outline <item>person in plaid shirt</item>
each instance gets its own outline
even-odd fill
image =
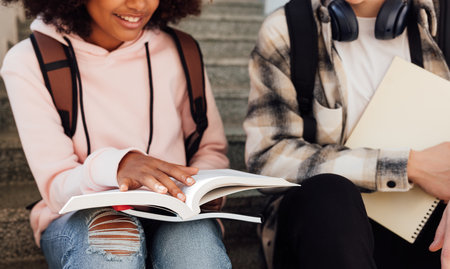
[[[344,146],[349,135],[395,56],[411,61],[417,55],[412,55],[408,38],[412,35],[409,28],[390,40],[376,39],[374,32],[377,16],[390,0],[361,0],[331,1],[310,0],[318,32],[318,67],[315,79],[313,113],[317,123],[316,143],[308,143],[303,136],[303,120],[298,111],[297,93],[291,80],[290,40],[284,8],[280,8],[267,17],[261,28],[256,45],[251,55],[249,70],[251,82],[248,111],[244,126],[247,135],[246,150],[246,161],[249,172],[281,177],[302,184],[302,188],[290,190],[286,193],[276,195],[266,210],[267,219],[261,230],[264,250],[269,268],[412,268],[450,268],[450,235],[446,209],[443,214],[441,223],[436,231],[441,215],[436,216],[436,225],[427,224],[423,238],[415,244],[411,245],[375,223],[369,223],[359,191],[408,191],[415,185],[422,187],[425,191],[445,201],[450,198],[450,141],[422,151],[407,149],[370,149],[366,148],[350,149]],[[430,0],[402,1],[415,16],[422,53],[424,68],[448,80],[450,75],[445,59],[435,40],[438,27],[439,2]],[[336,1],[341,5],[349,4],[355,15],[359,28],[359,37],[351,42],[333,40],[330,11],[327,6]]]

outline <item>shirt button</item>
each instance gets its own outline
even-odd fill
[[[396,182],[391,180],[392,181],[388,181],[387,184],[387,185],[389,188],[393,188],[396,187]]]

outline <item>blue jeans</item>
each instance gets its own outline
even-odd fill
[[[132,217],[108,208],[82,210],[67,214],[53,221],[41,236],[41,247],[50,268],[94,268],[99,269],[106,268],[110,269],[147,268],[161,269],[166,268],[174,269],[193,268],[199,269],[204,268],[231,268],[231,264],[222,241],[220,228],[216,220],[212,219],[180,223],[160,222]]]

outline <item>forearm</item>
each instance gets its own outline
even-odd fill
[[[408,153],[407,151],[393,151],[366,149],[348,149],[341,145],[336,144],[323,146],[306,143],[301,137],[284,139],[277,141],[267,139],[271,135],[253,135],[249,134],[247,142],[247,164],[249,171],[272,176],[283,177],[294,182],[299,182],[318,174],[329,173],[338,174],[347,178],[361,188],[374,191],[405,191],[411,188],[406,176],[406,164]],[[265,137],[265,139],[257,140],[257,137]]]
[[[55,159],[49,160],[36,160],[36,153],[28,152],[27,157],[30,161],[30,167],[34,176],[41,195],[46,204],[54,212],[58,212],[62,207],[72,196],[105,190],[118,187],[117,178],[117,171],[121,158],[132,149],[128,149],[120,150],[112,148],[104,148],[92,153],[82,164],[78,162],[75,156],[64,160],[59,160]]]

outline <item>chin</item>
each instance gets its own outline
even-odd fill
[[[119,39],[120,40],[124,42],[134,41],[134,40],[138,39],[141,35],[142,31],[139,31],[141,32],[135,34],[131,34],[121,35]]]
[[[355,5],[360,4],[366,1],[364,0],[346,0],[346,2],[348,2],[350,4]]]

